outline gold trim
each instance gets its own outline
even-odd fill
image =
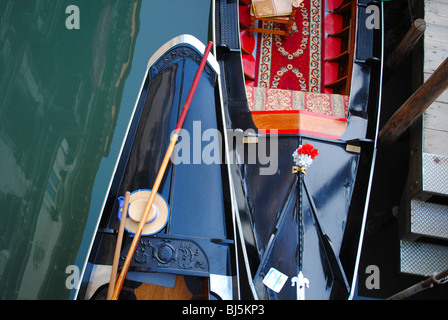
[[[292,169],[292,173],[295,174],[299,172],[301,172],[305,174],[305,176],[307,172],[307,168],[305,167],[297,166],[293,166]]]

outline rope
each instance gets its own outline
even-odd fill
[[[434,284],[441,285],[439,284],[444,284],[448,282],[448,276],[444,277],[440,279],[436,279],[436,276],[439,274],[434,273],[430,275],[427,276],[431,278],[432,282],[430,286],[430,288],[433,287]]]

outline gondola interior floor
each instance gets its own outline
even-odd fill
[[[345,25],[342,16],[329,12],[341,4],[339,0],[330,1],[318,0],[304,0],[298,7],[292,29],[294,33],[286,39],[282,36],[266,33],[254,33],[253,37],[249,36],[246,27],[250,12],[247,5],[240,5],[240,41],[243,52],[243,64],[246,80],[246,90],[249,107],[257,127],[262,131],[277,129],[280,134],[303,133],[333,139],[339,139],[344,133],[347,122],[349,98],[347,94],[336,94],[333,89],[325,87],[325,83],[334,82],[337,78],[340,67],[338,62],[325,61],[327,58],[341,54],[341,38],[328,36],[339,32]],[[286,27],[277,23],[255,21],[263,24],[263,28],[275,29]]]

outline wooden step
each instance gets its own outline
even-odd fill
[[[311,112],[294,110],[283,111],[252,111],[252,116],[255,124],[261,132],[271,132],[276,129],[278,134],[305,134],[328,138],[331,139],[340,139],[347,127],[347,121],[346,119],[316,114]]]
[[[348,77],[347,75],[344,76],[330,83],[326,84],[325,85],[326,88],[330,88],[333,89],[341,86],[346,84]]]
[[[346,27],[337,32],[330,34],[327,36],[332,37],[343,38],[348,37],[350,29],[350,26],[346,26]]]
[[[345,51],[336,56],[331,58],[327,58],[326,61],[329,62],[338,62],[342,60],[347,59],[349,58],[349,54],[348,50]]]
[[[143,283],[138,287],[134,291],[137,300],[190,300],[194,298],[208,300],[208,292],[207,279],[204,278],[203,282],[203,286],[204,292],[197,293],[195,294],[191,292],[187,286],[184,276],[177,275],[175,285],[173,288],[156,285],[151,284]]]
[[[351,7],[354,2],[353,0],[344,4],[338,8],[337,8],[329,13],[332,14],[343,14],[349,12],[350,12]]]

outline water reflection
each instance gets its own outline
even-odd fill
[[[209,27],[211,0],[17,0],[0,0],[0,269],[0,299],[67,299],[71,293],[65,285],[67,277],[66,268],[73,263],[80,267],[84,262],[112,173],[149,58],[160,46],[173,37],[185,33],[192,34],[205,43],[210,37]],[[66,24],[68,5],[77,5],[80,13],[80,29],[67,30]]]
[[[124,82],[130,71],[131,60],[139,27],[140,1],[118,0],[72,1],[56,0],[2,0],[0,4],[0,148],[0,202],[1,206],[0,243],[0,299],[65,299],[69,293],[65,287],[67,262],[75,259],[88,217],[95,177],[102,159],[108,156],[117,121],[123,92]],[[74,3],[80,7],[82,27],[78,30],[67,30],[65,7]]]

